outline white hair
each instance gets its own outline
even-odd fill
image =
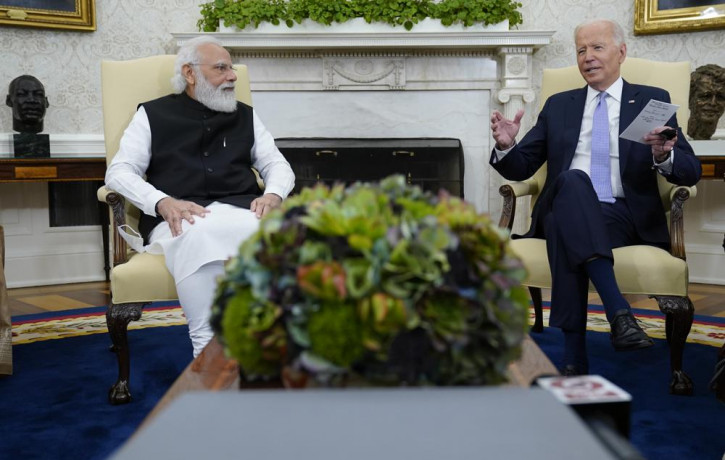
[[[182,69],[185,64],[189,64],[198,63],[200,58],[198,51],[200,46],[206,44],[214,44],[222,47],[221,41],[211,36],[203,35],[192,39],[184,43],[180,48],[177,54],[174,75],[171,79],[171,83],[175,93],[179,94],[185,91],[187,83],[182,73]]]
[[[605,19],[594,19],[578,24],[574,30],[574,40],[576,43],[576,38],[578,33],[581,28],[587,26],[595,24],[605,23],[611,25],[612,29],[612,37],[614,42],[617,47],[625,43],[625,37],[624,32],[621,26],[616,22],[611,20]]]

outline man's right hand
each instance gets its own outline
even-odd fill
[[[507,150],[513,146],[521,124],[521,120],[524,114],[524,110],[520,109],[516,114],[513,120],[507,120],[499,111],[494,110],[491,116],[491,125],[490,125],[493,137],[496,142],[496,147],[500,150]]]
[[[169,225],[171,232],[174,237],[179,236],[182,232],[182,220],[187,220],[190,224],[194,224],[194,216],[205,217],[209,210],[193,202],[189,201],[180,200],[170,197],[166,197],[158,201],[156,208],[158,213]]]

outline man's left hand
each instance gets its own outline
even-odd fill
[[[272,210],[279,207],[282,202],[282,198],[277,195],[272,193],[268,193],[252,201],[250,206],[250,210],[255,213],[257,218],[261,218]]]
[[[663,126],[655,129],[646,135],[644,137],[644,142],[652,146],[652,154],[657,163],[661,163],[667,159],[675,145],[678,139],[676,135],[672,139],[666,140],[658,133],[668,128],[669,127]]]

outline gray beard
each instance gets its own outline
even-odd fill
[[[210,109],[215,111],[231,113],[237,109],[236,95],[234,91],[225,90],[225,88],[234,88],[234,82],[229,82],[223,83],[216,87],[209,83],[205,78],[201,72],[197,72],[197,83],[194,91],[194,95],[197,101],[201,103]]]

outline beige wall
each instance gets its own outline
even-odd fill
[[[176,51],[170,33],[196,31],[196,22],[199,17],[199,0],[96,0],[98,30],[92,33],[66,32],[39,29],[0,27],[0,87],[5,95],[8,83],[15,77],[25,73],[35,75],[45,84],[51,106],[47,113],[45,131],[49,133],[86,134],[102,134],[99,62],[104,59],[126,59]],[[710,63],[725,66],[725,35],[724,30],[683,34],[667,34],[634,37],[633,32],[633,0],[549,0],[545,1],[523,1],[522,13],[525,23],[519,27],[524,30],[556,30],[552,44],[535,54],[535,67],[557,67],[574,64],[571,40],[573,27],[581,20],[602,17],[618,20],[627,32],[630,55],[663,60],[690,60],[694,67]],[[11,111],[3,105],[0,109],[0,132],[11,132]],[[725,120],[721,120],[720,127],[725,127]]]

